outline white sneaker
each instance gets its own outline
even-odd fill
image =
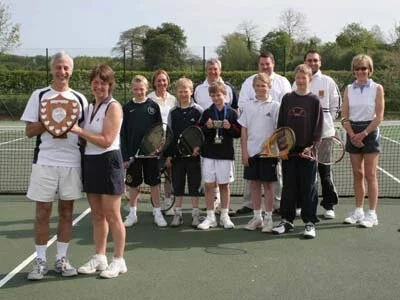
[[[138,219],[137,215],[133,215],[129,214],[126,218],[124,222],[125,227],[130,227],[134,225],[135,224],[137,224],[138,220]]]
[[[302,209],[300,208],[296,208],[296,214],[295,212],[296,216],[296,217],[300,217],[301,215],[301,213]]]
[[[199,215],[192,215],[192,227],[198,228],[197,227],[200,223],[200,219]]]
[[[57,273],[61,274],[64,277],[68,277],[75,276],[78,274],[76,268],[71,265],[68,259],[65,256],[60,259],[56,260],[54,267],[54,271]]]
[[[119,274],[126,273],[127,271],[125,260],[122,258],[117,260],[114,259],[110,265],[103,271],[100,273],[100,277],[105,278],[114,278],[118,276]]]
[[[315,238],[316,234],[315,227],[313,223],[308,223],[305,225],[305,229],[303,235],[304,233],[304,238],[308,239],[312,239]]]
[[[204,220],[204,221],[200,223],[197,227],[199,229],[206,230],[213,227],[217,227],[217,223],[215,217],[213,218],[211,218],[207,216]]]
[[[183,224],[183,217],[180,215],[174,215],[172,222],[170,224],[171,227],[178,227]]]
[[[159,227],[165,227],[167,226],[167,222],[166,221],[161,213],[155,213],[154,216],[154,223]]]
[[[92,274],[98,272],[96,271],[101,271],[105,270],[108,266],[107,257],[104,255],[95,254],[92,257],[89,261],[80,267],[78,269],[78,273],[83,274]]]
[[[264,226],[263,219],[259,217],[253,217],[244,228],[245,228],[245,230],[253,231]]]
[[[325,210],[324,214],[324,218],[327,219],[333,219],[335,218],[335,214],[334,210]]]
[[[47,262],[39,258],[36,258],[34,262],[32,271],[28,274],[27,279],[30,280],[39,280],[43,279],[44,275],[47,274],[48,271]]]
[[[175,211],[173,207],[171,207],[171,208],[165,211],[165,215],[169,216],[173,216],[175,215]],[[172,205],[171,204],[172,202],[170,198],[165,198],[164,203],[164,207],[167,208]]]
[[[365,217],[360,223],[360,227],[367,228],[371,228],[378,225],[378,221],[377,216],[376,214],[372,214],[368,212]]]
[[[224,229],[233,229],[235,226],[233,222],[231,220],[229,216],[230,215],[225,215],[220,217],[220,225],[224,227]]]
[[[272,231],[273,225],[273,221],[271,217],[269,216],[265,216],[263,222],[264,225],[263,226],[261,231],[265,233],[273,232]]]
[[[350,212],[348,217],[344,219],[343,223],[346,224],[355,224],[361,222],[364,218],[364,211],[359,212],[355,211],[351,211],[353,212]]]

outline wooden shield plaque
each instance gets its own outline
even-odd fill
[[[40,120],[44,125],[47,131],[51,134],[56,138],[67,138],[67,133],[78,120],[80,115],[80,106],[78,102],[74,100],[64,98],[60,93],[56,97],[48,99],[44,99],[41,103],[40,110]]]

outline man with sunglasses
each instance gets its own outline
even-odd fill
[[[322,73],[320,69],[321,67],[321,55],[316,50],[308,50],[304,56],[304,63],[312,69],[313,77],[310,86],[310,91],[319,98],[324,114],[324,120],[322,138],[336,135],[333,120],[334,120],[340,108],[341,99],[339,90],[336,84],[332,78]],[[321,181],[323,199],[320,204],[325,210],[324,215],[325,219],[334,219],[335,217],[334,206],[338,204],[338,195],[332,179],[331,166],[319,164],[318,169]],[[294,89],[296,88],[295,83],[293,85]]]

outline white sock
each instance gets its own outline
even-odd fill
[[[192,216],[199,216],[199,208],[192,208]]]
[[[258,218],[262,218],[262,211],[260,210],[253,210],[254,216],[254,217]]]
[[[124,258],[122,257],[113,257],[113,261],[117,263],[125,261],[124,260]]]
[[[136,216],[137,208],[136,206],[130,206],[130,213],[129,214],[133,216]]]
[[[369,209],[369,214],[372,215],[376,215],[376,210],[374,209]]]
[[[355,209],[355,213],[363,213],[364,212],[362,207],[360,208],[356,207]]]
[[[223,208],[225,209],[221,209],[221,217],[224,216],[228,216],[228,213],[229,209],[227,208]]]
[[[161,208],[159,207],[157,208],[153,208],[153,215],[159,214],[163,214],[161,212]]]
[[[46,253],[47,249],[47,245],[35,245],[35,249],[37,254],[37,258],[38,258],[44,261],[47,261]]]
[[[272,211],[267,212],[266,210],[264,218],[270,219],[271,217],[272,219]]]
[[[70,243],[66,243],[57,241],[56,246],[57,249],[56,260],[60,259],[67,256],[67,252],[69,244]]]
[[[182,208],[180,207],[175,207],[175,215],[183,216],[182,215]]]
[[[215,214],[214,210],[207,210],[207,217],[211,219],[215,219]]]

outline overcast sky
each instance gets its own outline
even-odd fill
[[[236,31],[238,24],[244,21],[251,21],[258,26],[260,38],[278,26],[280,13],[289,8],[307,15],[307,24],[310,34],[318,36],[323,42],[334,41],[337,34],[349,23],[356,22],[369,29],[377,24],[387,36],[396,22],[400,23],[400,1],[381,0],[377,1],[353,1],[349,0],[321,1],[310,0],[306,1],[272,0],[257,1],[229,0],[204,0],[200,1],[188,0],[107,0],[66,0],[62,1],[48,0],[0,0],[9,6],[12,22],[21,24],[21,46],[18,52],[35,55],[42,54],[42,49],[65,49],[73,55],[108,55],[117,42],[121,32],[141,25],[156,27],[165,22],[172,22],[183,28],[187,37],[187,46],[196,54],[200,55],[202,46],[206,46],[207,56],[211,55],[221,42],[223,35]]]

